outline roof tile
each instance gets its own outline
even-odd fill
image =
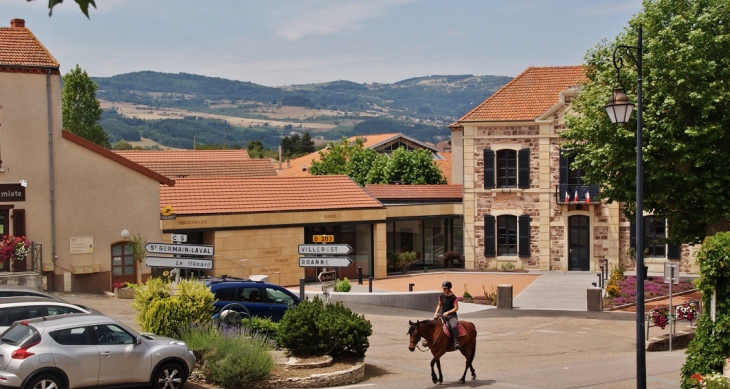
[[[0,27],[0,67],[17,66],[26,67],[45,67],[58,68],[59,64],[56,60],[44,46],[40,42],[28,28],[22,27]]]
[[[457,200],[461,201],[463,197],[463,185],[381,185],[366,185],[365,189],[372,195],[379,200],[423,200],[427,199],[432,200]]]
[[[564,67],[530,67],[460,119],[458,122],[535,120],[537,118],[558,102],[560,93],[583,82],[586,78],[583,66],[566,66]]]
[[[174,187],[160,186],[160,206],[171,205],[177,215],[213,214],[252,213],[290,211],[309,211],[335,209],[352,209],[383,208],[382,204],[347,176],[311,176],[307,177],[237,177],[215,178],[186,178],[178,179]]]
[[[196,177],[217,177],[232,176],[243,177],[266,176],[275,176],[276,172],[269,159],[250,159],[246,150],[122,150],[114,152],[137,163],[166,176],[175,178]]]

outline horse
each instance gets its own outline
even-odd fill
[[[410,340],[408,348],[412,353],[422,337],[424,340],[424,344],[431,349],[433,357],[430,364],[431,368],[431,376],[434,384],[443,384],[443,377],[440,362],[440,358],[447,352],[455,351],[452,339],[444,331],[444,322],[442,318],[434,320],[419,321],[413,322],[409,321],[409,330]],[[460,346],[459,350],[466,359],[466,364],[464,372],[458,383],[465,383],[466,370],[471,369],[472,380],[476,379],[476,374],[472,365],[475,355],[477,332],[473,323],[465,321],[459,321],[458,325],[463,327],[466,331],[465,335],[459,337]],[[434,370],[434,363],[438,368],[438,380]]]

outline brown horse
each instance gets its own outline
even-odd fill
[[[418,321],[414,323],[409,321],[410,327],[408,333],[410,336],[409,350],[413,351],[422,337],[425,341],[424,344],[430,348],[433,356],[431,363],[431,376],[434,384],[439,384],[443,383],[443,377],[440,362],[440,358],[447,352],[455,351],[452,339],[444,332],[443,328],[444,322],[439,318],[435,320]],[[463,326],[466,331],[465,335],[459,337],[460,348],[459,350],[466,359],[466,366],[459,383],[465,383],[466,370],[471,369],[472,380],[476,379],[476,374],[472,365],[475,355],[476,342],[477,332],[473,323],[464,321],[459,321],[459,326]],[[438,380],[434,370],[434,363],[438,368]]]

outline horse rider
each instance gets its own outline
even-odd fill
[[[457,350],[461,347],[458,341],[458,320],[456,312],[458,311],[458,301],[456,296],[452,292],[452,283],[447,280],[442,283],[443,294],[438,297],[438,305],[434,314],[434,320],[440,316],[441,316],[445,322],[449,325],[454,343],[454,349]]]

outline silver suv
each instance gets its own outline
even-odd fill
[[[146,385],[154,388],[181,389],[195,366],[195,357],[182,341],[150,334],[139,334],[113,319],[102,315],[88,314],[71,314],[59,316],[36,318],[17,322],[0,336],[0,388],[5,386],[26,389],[68,389],[85,387]]]

